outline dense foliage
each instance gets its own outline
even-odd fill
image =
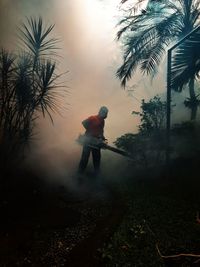
[[[165,117],[166,111],[166,102],[161,100],[158,95],[146,102],[142,99],[141,108],[141,112],[137,112],[133,111],[132,113],[141,116],[141,123],[139,127],[139,130],[137,134],[128,133],[118,138],[115,142],[116,146],[125,150],[132,154],[133,157],[140,163],[147,166],[150,164],[156,164],[160,161],[162,161],[164,156],[163,153],[165,146],[165,130],[164,132],[166,121]]]

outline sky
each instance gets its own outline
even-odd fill
[[[46,164],[62,165],[64,169],[68,165],[75,165],[80,155],[81,149],[75,141],[79,134],[85,132],[80,122],[89,116],[97,114],[100,107],[104,105],[108,107],[109,112],[105,127],[105,135],[110,145],[118,137],[129,132],[136,132],[139,124],[139,118],[131,114],[133,110],[140,111],[140,103],[142,98],[149,98],[160,92],[163,93],[166,87],[164,69],[161,73],[161,75],[152,86],[151,82],[137,73],[131,81],[129,90],[124,90],[120,85],[120,81],[117,79],[115,74],[122,61],[122,51],[120,43],[116,41],[116,34],[117,30],[116,25],[120,15],[119,10],[119,0],[37,0],[0,0],[0,35],[1,33],[0,45],[12,50],[18,50],[17,36],[17,26],[28,17],[32,16],[36,17],[41,16],[47,24],[55,24],[54,35],[60,39],[60,48],[59,53],[61,56],[59,66],[60,72],[70,71],[65,76],[65,83],[68,88],[69,93],[64,100],[67,103],[68,111],[63,113],[63,117],[54,116],[54,125],[51,124],[49,120],[41,118],[37,124],[37,134],[31,155],[33,161],[42,157]],[[66,161],[60,160],[66,157]]]

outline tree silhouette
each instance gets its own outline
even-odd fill
[[[60,96],[65,90],[63,84],[59,82],[60,75],[56,74],[57,66],[56,60],[52,59],[56,54],[58,40],[50,36],[55,25],[51,25],[45,28],[42,18],[27,18],[27,22],[22,24],[19,29],[21,44],[24,48],[17,55],[2,49],[0,53],[0,130],[1,162],[8,162],[11,158],[15,158],[19,155],[23,148],[31,139],[36,121],[41,111],[44,117],[47,113],[53,123],[52,113],[59,112],[60,108]]]

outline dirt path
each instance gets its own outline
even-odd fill
[[[125,212],[125,204],[121,197],[117,193],[112,190],[111,192],[112,196],[112,205],[111,203],[112,208],[110,213],[106,216],[100,219],[97,224],[93,232],[85,239],[76,246],[69,254],[66,260],[66,266],[75,267],[83,267],[85,266],[90,267],[94,267],[102,266],[101,260],[98,254],[98,249],[102,247],[105,242],[111,237],[115,230],[119,225],[122,219]]]
[[[68,198],[63,202],[60,192],[54,192],[43,190],[37,190],[41,188],[40,181],[34,188],[32,184],[25,185],[25,182],[17,187],[8,188],[9,195],[6,191],[0,202],[0,209],[2,216],[0,231],[0,246],[1,250],[0,259],[0,266],[8,267],[11,266],[29,266],[33,267],[37,266],[78,266],[82,267],[87,266],[101,266],[101,258],[98,251],[113,233],[123,217],[125,210],[125,203],[117,192],[107,186],[95,192],[91,191],[96,197],[85,196],[87,197],[80,201]],[[64,192],[67,197],[69,192]]]

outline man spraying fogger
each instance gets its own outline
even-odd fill
[[[107,118],[108,112],[108,108],[104,106],[102,106],[99,110],[98,114],[97,115],[91,116],[83,121],[82,120],[82,124],[86,131],[85,134],[85,139],[89,140],[89,142],[84,142],[83,147],[81,159],[79,165],[79,173],[83,173],[87,166],[89,160],[90,154],[92,154],[94,170],[96,175],[98,174],[100,170],[101,152],[101,146],[97,145],[92,145],[89,139],[93,140],[92,139],[98,140],[96,141],[100,143],[105,142],[106,138],[104,136],[104,131],[105,119]]]

